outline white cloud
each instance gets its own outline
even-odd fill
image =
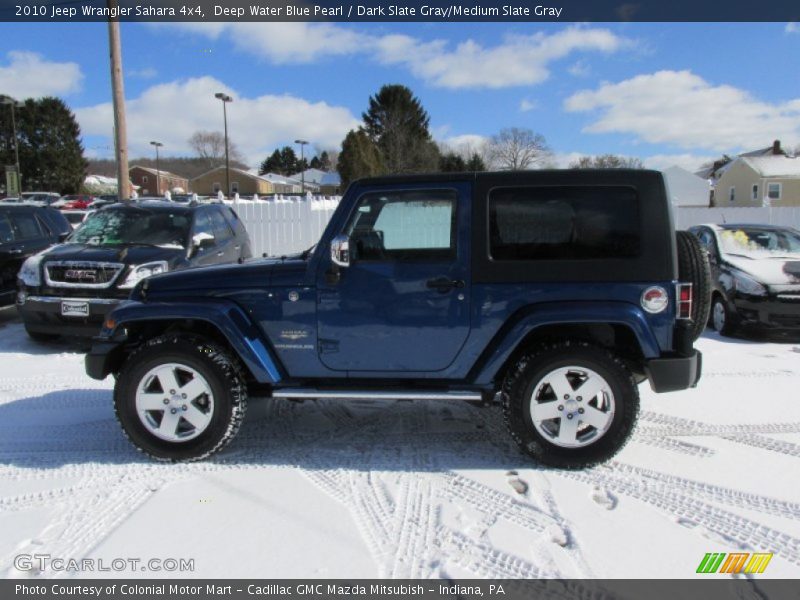
[[[534,110],[538,108],[538,104],[534,101],[526,99],[522,99],[519,106],[519,110],[522,112],[528,112]]]
[[[788,33],[800,33],[800,24],[799,26],[797,22],[788,22],[785,28],[785,32]]]
[[[650,156],[643,159],[645,166],[650,169],[663,170],[673,166],[679,166],[691,172],[699,170],[702,165],[706,163],[711,162],[719,158],[719,155],[700,155],[689,153],[681,154],[659,154]]]
[[[479,154],[483,153],[489,141],[488,137],[476,134],[462,134],[441,139],[440,142],[443,146],[459,154],[471,154],[475,152]]]
[[[583,90],[566,99],[564,106],[569,112],[591,112],[597,115],[593,122],[583,130],[589,133],[619,133],[632,134],[647,142],[716,151],[731,151],[764,147],[776,139],[796,138],[800,132],[800,98],[778,104],[758,100],[746,91],[727,85],[713,85],[689,71],[665,71],[642,75],[617,83],[605,83],[595,90]]]
[[[175,28],[216,41],[223,37],[239,50],[279,64],[310,63],[325,57],[347,55],[363,55],[384,65],[405,67],[415,76],[434,86],[451,89],[474,88],[498,88],[539,84],[549,77],[551,63],[577,52],[615,52],[631,43],[606,29],[572,26],[554,34],[508,35],[495,46],[485,46],[469,38],[454,46],[446,40],[423,41],[409,35],[391,34],[380,36],[363,33],[336,24],[294,22],[290,23],[188,23],[160,24],[156,26]]]
[[[65,95],[79,90],[83,79],[83,75],[78,64],[70,62],[59,63],[46,60],[39,54],[26,51],[10,51],[6,54],[8,63],[0,66],[0,91],[20,100],[28,98],[37,98],[50,95]]]
[[[223,119],[221,102],[213,97],[216,92],[225,92],[234,97],[234,102],[228,106],[228,122],[230,138],[244,154],[251,165],[256,165],[277,145],[301,137],[323,147],[338,147],[348,130],[359,125],[359,121],[345,108],[330,105],[324,102],[313,102],[290,95],[265,95],[251,98],[243,97],[217,79],[208,76],[155,85],[149,88],[137,98],[126,101],[129,152],[131,156],[151,154],[150,139],[164,142],[163,154],[172,155],[191,154],[187,140],[197,130],[223,131]],[[76,109],[76,115],[85,135],[107,136],[112,129],[112,108],[110,102],[94,106]]]
[[[158,75],[158,71],[154,68],[150,67],[139,69],[134,69],[126,71],[125,74],[130,77],[141,79],[150,79],[154,78]]]
[[[576,77],[586,77],[591,73],[591,69],[587,63],[582,60],[578,60],[567,69],[568,73]]]
[[[296,64],[309,63],[327,56],[337,56],[353,54],[364,50],[364,44],[370,44],[370,38],[347,28],[327,23],[286,22],[226,23],[214,22],[188,23],[153,24],[159,28],[176,28],[194,35],[200,34],[216,42],[223,36],[231,42],[236,49],[268,60],[275,64]]]
[[[614,52],[629,43],[606,29],[592,29],[581,27],[571,27],[551,35],[541,33],[506,36],[501,44],[491,47],[485,47],[472,40],[467,40],[450,49],[446,41],[421,42],[409,36],[391,35],[376,40],[378,58],[383,64],[406,66],[412,74],[435,86],[453,89],[470,88],[497,88],[539,84],[550,76],[549,64],[575,52],[588,51]]]

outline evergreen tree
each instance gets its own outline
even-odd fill
[[[321,169],[321,164],[322,164],[319,158],[315,155],[311,160],[309,164],[310,168],[315,169]]]
[[[54,191],[63,194],[80,192],[87,172],[87,162],[84,156],[80,128],[73,114],[60,98],[46,97],[37,100],[29,99],[24,102],[24,106],[15,109],[20,166],[23,189],[28,190]],[[0,139],[0,164],[15,164],[14,149],[10,112],[6,106],[0,106],[2,135]]]
[[[440,159],[440,171],[445,172],[462,172],[468,170],[465,160],[459,155],[451,151],[442,155]]]
[[[348,184],[359,178],[378,175],[385,173],[379,149],[362,129],[349,131],[342,144],[342,149],[338,159],[337,167],[342,183],[342,189],[346,188]]]
[[[334,166],[331,160],[329,153],[326,151],[322,151],[319,157],[320,165],[320,169],[324,171],[329,172],[333,170]]]
[[[259,175],[263,175],[269,173],[276,173],[280,172],[282,167],[280,151],[276,149],[273,153],[262,162],[259,168]]]
[[[280,151],[280,165],[281,169],[278,173],[285,175],[290,175],[299,171],[298,159],[293,149],[289,146],[284,146]]]
[[[481,156],[477,152],[473,152],[470,157],[466,164],[466,170],[470,172],[475,172],[486,171],[487,167],[484,161]]]
[[[432,139],[429,130],[429,116],[410,89],[401,85],[384,85],[376,95],[370,97],[368,110],[362,114],[365,126],[364,130],[371,140],[380,150],[383,166],[388,173],[411,173],[439,170],[439,151]]]

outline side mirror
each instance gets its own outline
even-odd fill
[[[350,238],[346,235],[337,235],[331,242],[330,250],[331,254],[331,259],[334,264],[340,267],[350,267]]]
[[[198,249],[204,249],[212,247],[215,245],[215,240],[214,236],[205,232],[201,232],[193,236],[192,241],[192,246]]]
[[[58,236],[58,242],[61,243],[65,242],[68,237],[69,237],[70,233],[71,232],[68,232],[64,233],[60,233]]]

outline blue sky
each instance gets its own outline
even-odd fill
[[[276,147],[303,136],[321,148],[335,148],[350,128],[357,126],[369,96],[387,82],[409,85],[429,112],[434,138],[455,148],[480,147],[481,140],[508,126],[527,127],[544,135],[555,153],[554,161],[562,166],[579,154],[614,153],[639,157],[656,169],[676,164],[693,168],[711,157],[766,146],[779,137],[788,148],[800,143],[800,26],[784,23],[438,24],[234,23],[145,24],[123,23],[122,36],[131,157],[151,154],[150,139],[164,142],[163,154],[189,155],[187,139],[196,129],[222,130],[222,110],[212,93],[224,90],[236,99],[229,107],[230,136],[254,166]],[[63,97],[79,117],[88,155],[110,156],[112,126],[106,26],[102,24],[3,24],[4,50],[0,52],[0,92],[22,97],[50,94]]]

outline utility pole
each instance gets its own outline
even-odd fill
[[[152,141],[149,143],[155,147],[156,154],[157,188],[157,194],[158,196],[162,195],[160,184],[160,171],[159,152],[159,148],[163,146],[163,144],[157,141]]]
[[[232,102],[234,98],[224,93],[220,92],[215,94],[215,98],[221,100],[223,104],[224,124],[225,152],[226,176],[226,197],[231,193],[230,184],[229,157],[228,131],[227,122],[227,114],[226,107],[227,103]]]
[[[130,200],[131,192],[129,178],[127,140],[127,131],[125,111],[124,85],[122,71],[121,44],[118,18],[108,18],[111,78],[115,132],[115,156],[117,164],[118,196],[121,201]],[[113,14],[118,5],[117,0],[107,0],[107,5]]]
[[[18,193],[21,194],[22,190],[22,177],[20,169],[18,139],[16,125],[15,107],[24,107],[24,103],[20,102],[15,99],[8,96],[4,96],[0,99],[0,103],[10,105],[15,157],[16,171]]]
[[[304,150],[304,146],[310,142],[300,139],[296,139],[294,144],[299,144],[301,149],[301,184],[302,195],[305,195],[305,190],[304,175],[305,171]]]

